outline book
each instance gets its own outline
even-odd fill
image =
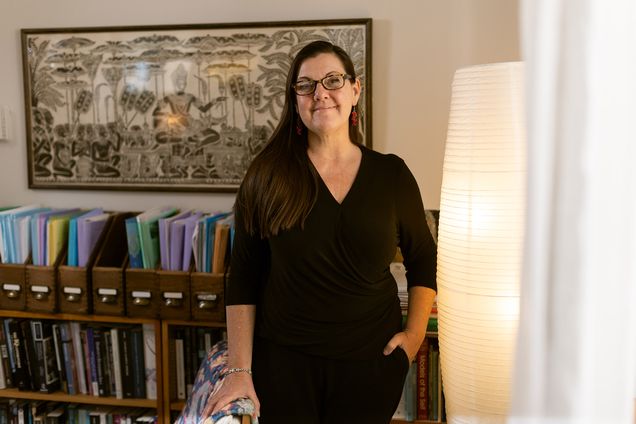
[[[217,222],[225,218],[230,214],[226,213],[216,213],[204,218],[203,222],[204,224],[202,232],[203,239],[201,240],[202,249],[199,256],[201,260],[201,265],[200,270],[208,273],[212,271],[212,258],[214,254],[216,227]]]
[[[77,217],[77,230],[78,266],[85,267],[98,242],[99,238],[106,227],[111,215],[107,213],[103,213],[103,209],[99,208]]]
[[[172,233],[170,229],[173,223],[177,220],[186,218],[192,214],[192,211],[188,210],[168,217],[158,219],[159,242],[160,248],[161,269],[166,270],[170,270],[171,246],[172,248],[171,237]]]
[[[143,331],[144,357],[145,373],[146,395],[146,399],[157,399],[157,380],[156,347],[156,338],[154,325],[150,323],[147,323],[142,325]]]
[[[146,380],[145,376],[146,372],[144,360],[144,348],[143,331],[142,326],[138,325],[131,327],[130,332],[131,371],[133,384],[133,398],[146,398]]]
[[[162,207],[160,208],[152,208],[142,213],[136,217],[140,243],[143,268],[148,269],[154,269],[157,265],[159,261],[159,238],[158,219],[165,218],[171,216],[177,213],[177,209],[173,207]]]
[[[133,385],[134,385],[132,363],[133,362],[131,340],[131,331],[129,327],[122,326],[118,330],[119,359],[120,363],[121,372],[122,392],[123,398],[134,398]]]
[[[417,399],[416,418],[419,420],[424,420],[428,419],[428,365],[429,359],[428,355],[429,349],[429,343],[428,338],[425,338],[416,356],[417,372],[417,382],[416,387]]]
[[[60,333],[60,338],[64,363],[65,376],[67,388],[67,394],[74,395],[79,393],[78,375],[75,357],[75,351],[72,338],[70,326],[68,322],[60,322],[58,326]]]
[[[54,264],[57,258],[61,253],[63,249],[68,243],[68,228],[69,220],[80,212],[78,208],[58,211],[48,216],[46,223],[46,243],[44,243],[45,252],[43,258],[39,258],[42,263],[38,264],[50,266]]]
[[[9,355],[8,351],[9,347],[6,339],[4,329],[4,325],[0,325],[0,360],[2,369],[4,385],[5,386],[1,388],[9,388],[13,387],[13,383],[11,375],[11,366],[9,360]]]
[[[215,227],[214,245],[212,255],[212,265],[211,269],[212,273],[223,273],[226,267],[226,258],[230,256],[227,254],[229,247],[230,230],[233,225],[234,216],[231,214],[221,219],[216,222]]]
[[[129,264],[130,268],[143,268],[143,263],[141,254],[141,250],[138,226],[137,221],[135,217],[125,219],[125,226],[128,250]]]
[[[66,366],[63,353],[61,333],[60,328],[60,324],[54,322],[51,327],[53,336],[53,346],[55,353],[56,366],[60,383],[61,388],[64,393],[69,393],[65,367]]]
[[[111,361],[112,359],[112,376],[114,383],[115,390],[114,394],[117,399],[123,399],[123,383],[122,379],[121,358],[119,336],[119,330],[116,326],[110,329],[110,334],[112,354]]]
[[[176,382],[176,398],[182,400],[186,399],[185,365],[184,350],[184,334],[182,329],[176,329],[175,332],[174,346],[175,352],[174,356],[176,374],[175,372]]]
[[[92,327],[95,356],[95,368],[97,376],[97,387],[99,396],[110,396],[110,371],[109,362],[107,358],[107,349],[105,345],[105,334],[102,328],[97,326]]]
[[[56,355],[54,345],[52,325],[50,321],[35,319],[30,321],[31,331],[32,335],[36,361],[33,368],[37,367],[38,371],[39,385],[37,388],[40,392],[50,393],[60,389],[60,381],[56,361]]]
[[[21,257],[22,250],[16,244],[16,239],[20,240],[24,240],[24,234],[14,234],[15,230],[14,222],[18,217],[31,216],[45,209],[37,205],[29,205],[0,211],[0,229],[2,236],[2,242],[0,245],[0,253],[3,263],[24,263],[27,259]]]
[[[109,396],[115,396],[116,394],[114,367],[113,358],[112,337],[110,328],[103,328],[102,330],[103,344],[104,348],[103,359],[105,362],[104,366],[106,367],[105,373],[107,374],[108,378],[108,387],[107,391]]]
[[[11,318],[7,318],[5,321],[5,329],[12,348],[12,355],[13,359],[12,366],[12,378],[15,386],[20,390],[32,390],[33,388],[31,376],[29,372],[27,353],[24,343],[25,340],[22,331],[21,320]]]
[[[87,379],[90,383],[90,388],[89,392],[94,396],[99,396],[99,388],[97,356],[96,351],[94,333],[94,327],[87,325],[81,330],[80,334],[83,338],[83,342],[85,358],[87,370]]]
[[[181,266],[181,271],[187,271],[190,269],[190,265],[192,261],[193,253],[193,238],[197,223],[203,215],[202,213],[196,213],[184,220],[183,248],[183,256]]]
[[[86,377],[86,365],[80,326],[80,322],[71,321],[69,324],[70,336],[72,344],[75,369],[75,373],[77,380],[77,391],[81,394],[89,394],[89,386],[90,382]]]

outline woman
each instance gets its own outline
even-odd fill
[[[239,190],[235,206],[236,229],[227,297],[228,371],[221,389],[209,399],[204,415],[217,410],[235,398],[250,397],[264,424],[303,423],[389,423],[400,397],[406,373],[424,337],[428,316],[435,294],[435,245],[427,226],[419,190],[413,176],[400,158],[371,151],[360,144],[356,107],[362,89],[351,60],[341,48],[319,40],[304,47],[293,61],[288,78],[283,116],[269,143],[252,163]],[[410,298],[408,321],[403,329],[395,281],[388,270],[399,244],[405,259]]]

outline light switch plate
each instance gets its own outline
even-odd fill
[[[6,141],[10,140],[11,136],[11,113],[10,109],[6,106],[0,106],[0,141]]]

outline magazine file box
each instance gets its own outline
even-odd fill
[[[59,310],[63,313],[69,313],[88,314],[92,313],[93,306],[92,299],[92,269],[97,257],[98,252],[104,240],[110,226],[113,222],[114,216],[111,216],[106,223],[91,254],[88,259],[86,266],[73,266],[65,265],[65,260],[58,268],[58,288]]]
[[[92,270],[92,295],[93,313],[99,315],[126,316],[125,303],[125,279],[124,270],[127,264],[127,243],[125,225],[125,219],[137,215],[133,211],[115,215],[99,249]]]

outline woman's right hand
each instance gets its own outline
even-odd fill
[[[203,411],[202,415],[205,418],[217,412],[233,401],[240,398],[249,398],[254,404],[254,419],[260,415],[260,403],[255,391],[251,375],[244,372],[235,372],[224,377],[221,387],[209,397],[206,406]]]

